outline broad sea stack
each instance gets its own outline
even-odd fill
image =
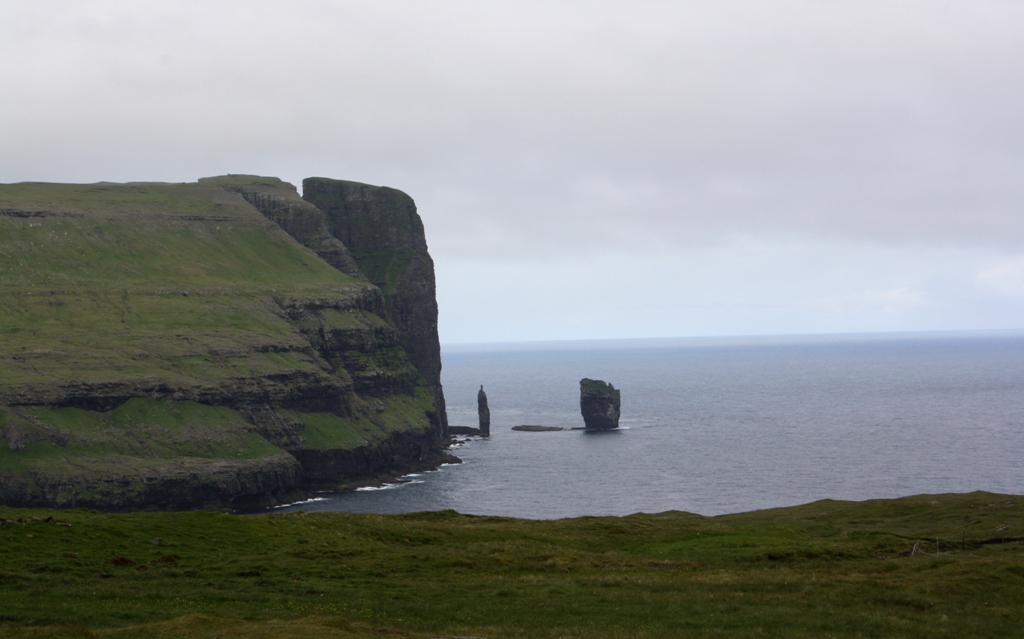
[[[490,416],[486,393],[484,392],[482,384],[478,393],[478,406],[479,424],[480,436],[489,437]]]
[[[586,429],[591,430],[617,429],[620,415],[620,391],[616,389],[610,384],[603,381],[584,378],[580,382],[580,406]]]

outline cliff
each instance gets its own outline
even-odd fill
[[[362,210],[355,206],[346,219],[361,230],[356,236],[340,234],[339,216],[299,197],[294,187],[274,178],[227,176],[186,184],[0,184],[0,504],[23,506],[89,507],[105,509],[224,507],[269,503],[292,494],[439,459],[447,442],[432,268],[421,223],[411,199],[395,190],[340,183],[389,196]]]
[[[322,178],[303,179],[303,198],[326,213],[331,234],[348,248],[359,268],[383,293],[388,315],[402,334],[402,346],[427,383],[445,429],[447,420],[440,378],[441,364],[437,322],[436,288],[433,262],[428,253],[424,229],[412,198],[401,191],[352,182]]]

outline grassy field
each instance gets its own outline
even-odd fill
[[[1020,637],[1024,616],[1024,497],[976,493],[858,502],[824,501],[797,507],[708,518],[679,512],[624,517],[536,521],[464,516],[451,512],[391,516],[328,514],[233,516],[205,512],[112,515],[83,511],[0,511],[0,637],[397,637]]]

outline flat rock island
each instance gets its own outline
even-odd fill
[[[559,427],[554,427],[539,425],[518,425],[512,427],[512,430],[526,432],[550,432],[566,430],[565,428]]]

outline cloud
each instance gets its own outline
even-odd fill
[[[862,0],[854,3],[811,0],[633,1],[307,0],[289,3],[266,0],[77,0],[7,0],[0,5],[0,181],[189,180],[228,172],[276,175],[297,184],[306,176],[324,175],[402,188],[416,198],[439,271],[443,336],[447,341],[784,332],[1023,327],[1020,256],[1024,248],[1024,37],[1024,3],[997,0]]]
[[[975,281],[980,290],[990,296],[1011,300],[1024,298],[1024,256],[1019,256],[991,263],[977,273]]]
[[[909,286],[900,286],[895,288],[880,290],[868,290],[823,297],[815,301],[819,305],[834,311],[847,311],[854,307],[860,311],[871,310],[887,314],[902,313],[927,303],[927,298],[921,291]]]
[[[0,174],[7,180],[193,179],[201,174],[258,170],[297,181],[309,174],[325,174],[399,186],[416,196],[432,230],[433,244],[447,251],[495,255],[644,246],[656,242],[683,247],[722,242],[738,235],[815,236],[889,242],[946,242],[1019,247],[1024,240],[1024,180],[1024,87],[1014,79],[1024,76],[1024,4],[1004,2],[753,2],[471,2],[415,2],[7,2],[0,11],[0,81],[3,85]]]
[[[651,250],[644,254],[612,250],[586,259],[530,257],[500,262],[444,256],[437,259],[441,338],[446,343],[524,340],[776,334],[781,333],[841,333],[922,330],[1006,330],[1023,328],[1024,299],[979,298],[974,274],[1007,258],[990,250],[959,247],[866,246],[855,242],[748,239],[686,251]]]

